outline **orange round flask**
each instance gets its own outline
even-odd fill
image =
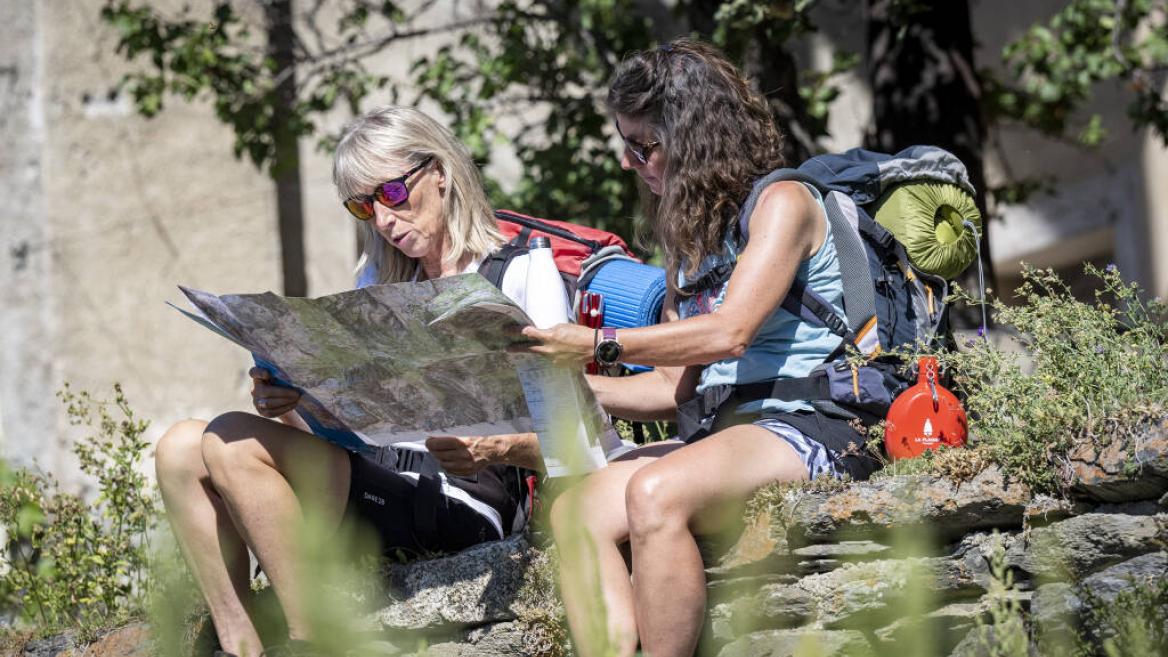
[[[958,447],[965,445],[968,430],[965,410],[956,396],[939,383],[939,366],[936,357],[926,356],[920,359],[918,365],[919,370],[917,383],[907,389],[894,400],[887,414],[884,439],[887,454],[893,460],[918,456],[928,449],[935,449],[941,446]]]

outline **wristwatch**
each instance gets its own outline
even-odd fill
[[[624,348],[622,344],[617,340],[615,327],[605,327],[598,330],[601,332],[601,338],[596,344],[594,350],[594,359],[601,367],[610,367],[620,363]]]

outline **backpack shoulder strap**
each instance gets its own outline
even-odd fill
[[[855,332],[865,326],[876,314],[875,291],[867,253],[861,241],[859,226],[858,208],[850,198],[838,192],[826,194],[824,204],[839,262],[844,296],[844,307],[849,327]]]
[[[532,217],[527,217],[503,210],[496,210],[495,215],[497,219],[517,224],[525,228],[524,234],[529,235],[532,230],[537,230],[547,234],[584,245],[594,252],[599,250],[603,246],[600,242],[575,234],[568,230],[563,229]]]
[[[504,245],[485,258],[478,268],[478,272],[497,288],[502,288],[502,281],[507,269],[515,257],[528,253],[529,249],[524,244],[513,241]]]

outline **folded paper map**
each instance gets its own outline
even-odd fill
[[[613,431],[581,374],[535,354],[507,352],[507,347],[521,340],[518,330],[531,322],[521,309],[477,273],[420,282],[373,286],[313,299],[282,297],[272,293],[220,296],[179,286],[196,310],[180,310],[184,315],[250,351],[258,365],[271,371],[275,382],[296,388],[303,394],[297,412],[317,435],[352,451],[367,451],[396,443],[419,442],[432,435],[478,436],[536,431],[550,476],[597,469],[605,463],[600,441]]]

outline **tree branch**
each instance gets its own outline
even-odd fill
[[[349,44],[297,61],[294,65],[282,69],[273,77],[273,85],[277,87],[296,72],[303,72],[306,78],[316,74],[333,64],[357,60],[371,55],[385,48],[397,40],[414,38],[451,31],[456,31],[484,23],[488,20],[479,18],[451,23],[440,27],[419,29],[403,32],[397,32],[367,41]],[[310,64],[309,68],[299,68],[306,64]]]

